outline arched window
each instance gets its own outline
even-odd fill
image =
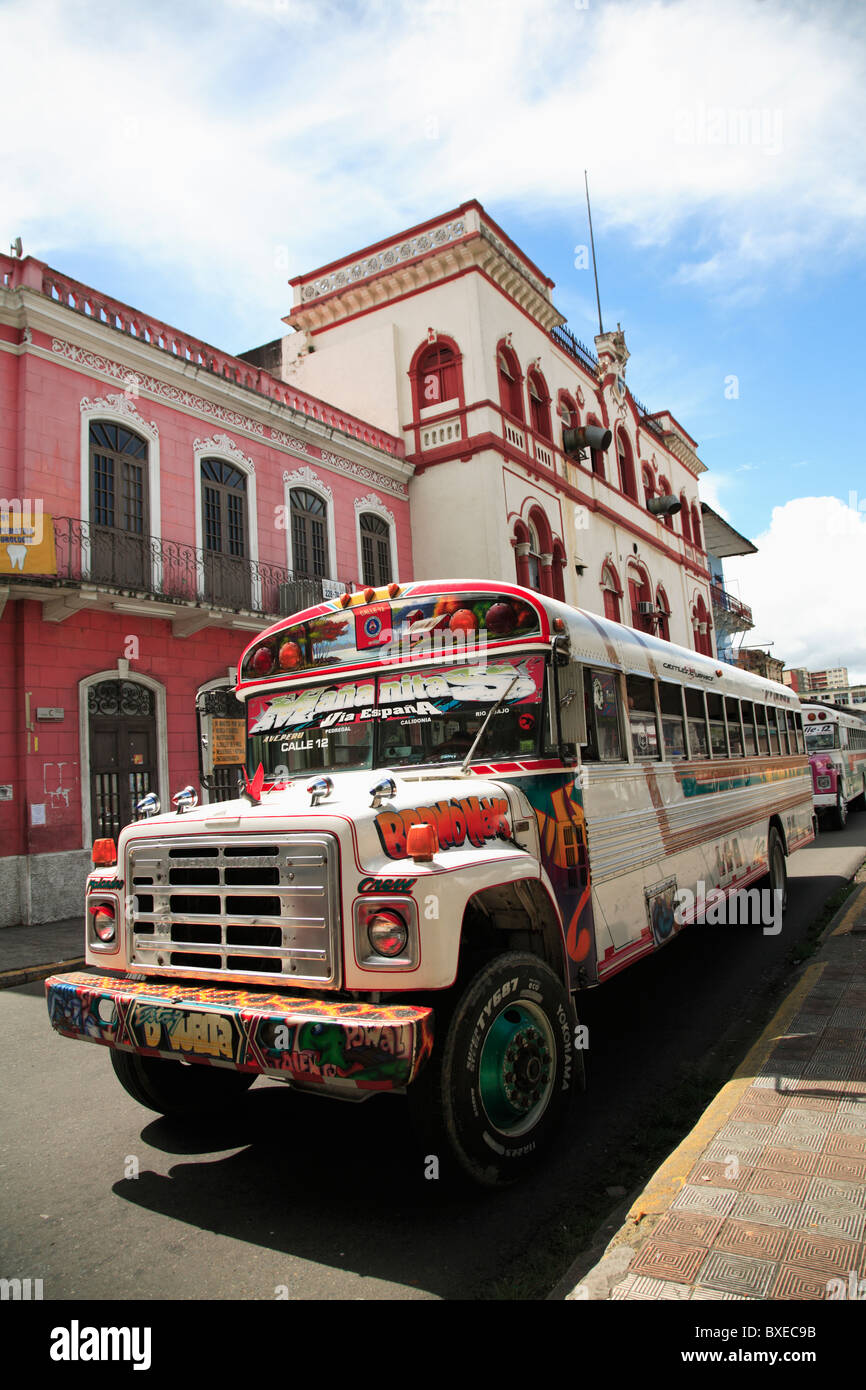
[[[621,622],[621,612],[620,601],[622,594],[622,589],[615,569],[612,563],[607,561],[602,568],[601,585],[603,593],[604,613],[607,618],[617,622]]]
[[[622,492],[637,502],[637,495],[633,459],[630,443],[623,430],[618,430],[617,435],[617,450],[619,465],[620,485]]]
[[[604,461],[604,452],[596,448],[590,448],[590,456],[591,470],[593,474],[604,479],[606,477]],[[588,416],[587,424],[600,427],[600,422],[595,416]]]
[[[536,527],[530,519],[528,527],[530,547],[527,557],[528,586],[537,591],[541,591],[541,544]]]
[[[414,363],[413,374],[416,396],[416,406],[418,410],[450,401],[459,397],[462,379],[460,358],[455,345],[440,340],[421,350]]]
[[[712,633],[709,613],[702,594],[698,594],[692,609],[692,622],[694,634],[694,644],[697,651],[708,656],[712,656]]]
[[[663,497],[672,495],[669,481],[665,477],[660,477],[658,485],[659,495]],[[670,513],[666,513],[662,519],[665,525],[670,531],[674,531],[674,524],[673,517]]]
[[[144,439],[118,423],[94,420],[89,428],[90,514],[90,546],[91,578],[135,588],[150,587],[148,491],[148,445]]]
[[[691,544],[692,538],[690,519],[690,507],[684,493],[680,494],[682,526],[682,532],[684,539]]]
[[[657,627],[658,636],[666,641],[670,641],[670,630],[669,626],[670,612],[670,605],[663,586],[659,586],[656,593]]]
[[[516,356],[512,349],[501,343],[497,351],[498,376],[501,407],[504,412],[522,423],[524,422],[524,414],[522,384],[522,376]]]
[[[648,464],[644,463],[642,466],[642,479],[645,503],[648,509],[649,504],[654,495],[654,484],[651,470]]]
[[[212,603],[233,608],[251,607],[251,572],[248,560],[248,538],[246,476],[240,469],[221,458],[203,458],[201,464],[202,541],[204,554],[205,597]]]
[[[703,544],[698,505],[693,502],[691,510],[692,536],[693,542],[698,548],[703,549]]]
[[[552,440],[550,412],[550,395],[544,378],[538,370],[533,369],[528,372],[528,383],[530,414],[530,423],[533,430],[544,439]]]
[[[292,558],[294,571],[298,576],[321,578],[328,578],[327,504],[323,498],[308,489],[293,489],[290,494],[290,505],[292,540]]]
[[[364,586],[379,587],[390,583],[392,579],[390,540],[390,527],[384,519],[374,513],[366,512],[360,515],[359,522]]]
[[[655,630],[651,585],[645,570],[632,561],[628,573],[628,579],[632,626],[637,629],[652,634]]]

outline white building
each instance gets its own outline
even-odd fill
[[[593,354],[573,337],[550,297],[553,284],[474,200],[432,220],[295,279],[289,335],[244,356],[289,381],[403,438],[415,472],[410,488],[415,575],[515,578],[590,611],[604,613],[712,655],[714,651],[710,577],[702,530],[697,478],[705,471],[693,440],[667,410],[648,414],[624,385],[628,352],[620,329],[598,336]],[[583,447],[563,432],[595,425],[604,447]],[[665,513],[664,496],[681,503],[678,514]]]

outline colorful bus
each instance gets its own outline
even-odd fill
[[[236,694],[247,710],[248,766],[237,800],[201,806],[186,788],[166,815],[148,798],[148,817],[124,828],[118,843],[97,841],[87,889],[87,961],[99,974],[71,974],[46,981],[51,1023],[63,1034],[108,1045],[119,1082],[141,1103],[163,1113],[188,1115],[227,1104],[260,1075],[347,1099],[407,1091],[429,1154],[489,1186],[516,1180],[543,1155],[583,1074],[583,1040],[574,997],[668,944],[711,900],[727,902],[748,884],[764,881],[783,906],[787,888],[786,857],[813,838],[811,780],[798,699],[783,686],[512,584],[462,580],[411,583],[344,595],[279,622],[252,642],[240,659]]]
[[[809,702],[802,705],[807,749],[812,769],[814,806],[817,816],[837,829],[845,829],[850,807],[857,810],[866,808],[866,712],[862,715],[833,705]]]

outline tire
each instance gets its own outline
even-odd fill
[[[845,829],[848,819],[848,808],[843,789],[840,788],[837,792],[837,797],[836,806],[832,814],[832,823],[835,829],[840,831]]]
[[[780,831],[773,825],[769,830],[768,845],[768,869],[767,882],[771,891],[782,891],[782,915],[786,911],[788,899],[788,879],[784,847]]]
[[[188,1064],[111,1049],[111,1061],[117,1079],[131,1097],[145,1107],[170,1117],[192,1119],[213,1118],[235,1105],[254,1082],[256,1075],[203,1064]]]
[[[858,811],[866,810],[866,780],[865,778],[863,788],[859,794],[850,803],[848,808]]]
[[[411,1087],[409,1094],[425,1140],[437,1147],[448,1169],[487,1187],[506,1186],[524,1177],[544,1156],[569,1108],[581,1060],[574,1047],[576,1021],[570,996],[552,970],[535,956],[516,952],[494,957],[473,976],[448,1016],[427,1070],[425,1084]],[[418,1115],[419,1103],[427,1113]]]

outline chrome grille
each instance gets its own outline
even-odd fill
[[[171,968],[199,976],[213,972],[243,980],[289,980],[335,988],[339,986],[339,935],[338,848],[334,838],[326,835],[286,834],[239,837],[230,841],[209,835],[133,841],[127,850],[128,928],[131,934],[131,963],[156,970]]]

